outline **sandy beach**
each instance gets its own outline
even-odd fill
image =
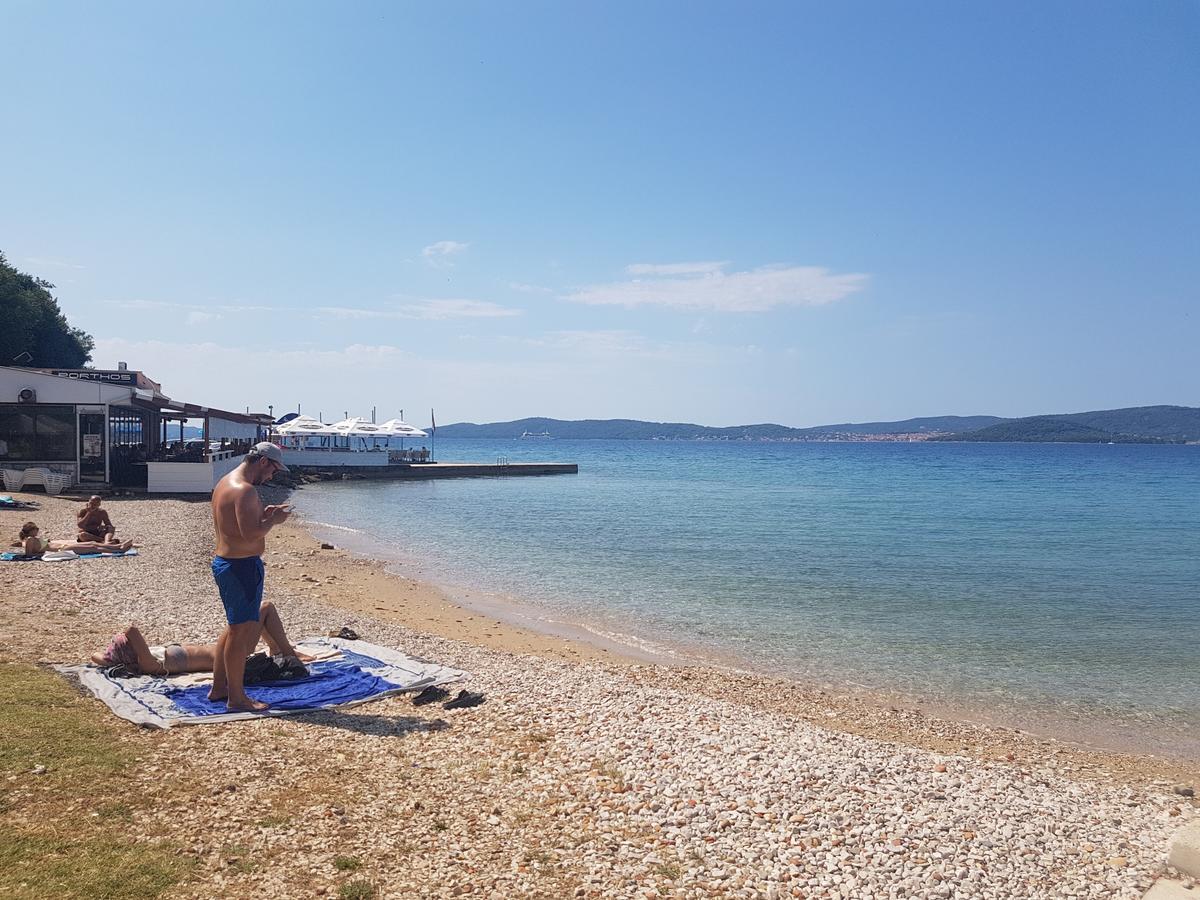
[[[484,706],[453,712],[395,697],[339,712],[147,733],[113,718],[115,734],[141,758],[129,792],[151,799],[132,814],[137,839],[175,847],[197,862],[177,896],[338,896],[352,877],[384,897],[959,897],[963,898],[1140,897],[1163,867],[1171,834],[1199,811],[1171,786],[1200,782],[1200,768],[1193,762],[1117,753],[949,719],[771,679],[707,668],[655,665],[608,648],[524,630],[456,605],[437,589],[340,549],[325,549],[299,522],[288,522],[268,539],[267,592],[295,639],[349,625],[366,639],[472,672],[471,687],[487,696]],[[121,533],[138,540],[140,556],[129,560],[0,564],[0,639],[7,658],[19,662],[76,662],[103,645],[117,627],[134,622],[155,642],[214,640],[224,620],[208,568],[213,545],[207,501],[111,498],[105,503]],[[0,533],[10,540],[27,517],[55,538],[67,537],[79,501],[27,494],[43,504],[37,513],[0,511]],[[18,775],[7,788],[16,827],[36,827],[37,779]],[[352,876],[339,860],[355,859]]]

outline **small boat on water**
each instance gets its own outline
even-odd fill
[[[521,439],[548,439],[552,437],[548,431],[539,433],[535,433],[526,431],[521,434]]]

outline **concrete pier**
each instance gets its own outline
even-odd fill
[[[577,474],[579,465],[572,463],[462,463],[458,462],[396,463],[375,466],[327,465],[296,464],[289,459],[287,465],[296,476],[317,476],[320,480],[353,479],[385,479],[390,480],[483,477],[538,476],[542,475]]]

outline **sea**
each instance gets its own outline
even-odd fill
[[[479,478],[406,482],[350,481],[307,485],[292,498],[303,520],[344,547],[388,561],[400,572],[439,584],[462,603],[518,623],[615,644],[657,659],[712,664],[787,678],[827,690],[864,694],[926,710],[1119,749],[1200,759],[1200,445],[1152,445],[839,442],[835,443],[441,439],[434,448],[441,462],[577,462],[578,475]]]

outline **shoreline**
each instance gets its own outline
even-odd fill
[[[340,572],[333,577],[341,589],[351,585],[384,599],[364,601],[340,590],[330,602],[355,612],[372,614],[449,639],[492,649],[566,661],[599,663],[621,668],[635,677],[658,680],[768,712],[785,712],[815,723],[872,739],[890,741],[937,752],[969,753],[981,759],[1007,759],[1017,753],[1042,752],[1087,776],[1107,774],[1132,783],[1200,781],[1200,757],[1159,754],[1143,750],[1122,748],[989,720],[976,710],[871,690],[837,690],[688,655],[672,658],[608,640],[585,627],[566,624],[557,632],[547,632],[544,619],[521,613],[519,604],[496,599],[476,590],[451,588],[398,571],[406,564],[374,555],[365,542],[356,547],[338,543],[335,531],[353,531],[327,523],[313,523],[297,517],[275,530],[290,553],[321,557],[322,564]],[[320,550],[322,543],[333,543],[336,550]]]
[[[905,897],[1139,898],[1163,869],[1171,834],[1200,815],[1200,804],[1171,790],[1174,782],[1197,784],[1197,769],[1150,757],[1099,752],[1003,729],[965,724],[822,692],[784,681],[696,666],[650,664],[574,641],[524,631],[458,606],[436,588],[341,549],[324,550],[300,522],[289,522],[268,537],[267,591],[294,640],[349,625],[368,640],[467,671],[487,702],[470,710],[445,710],[398,695],[348,709],[149,732],[110,716],[86,693],[71,702],[94,712],[108,734],[141,757],[129,774],[128,795],[145,799],[111,827],[148,844],[173,847],[195,867],[173,897],[336,896],[351,882],[366,881],[380,897],[523,896],[602,898],[821,897],[862,900],[904,892]],[[214,542],[207,501],[113,497],[104,502],[120,531],[137,540],[140,556],[127,560],[0,564],[0,646],[16,665],[85,660],[117,628],[135,622],[154,643],[212,641],[224,622],[209,569]],[[89,811],[64,800],[51,818],[31,764],[0,783],[24,812],[18,827],[35,840],[42,823],[86,830]],[[43,505],[37,514],[0,512],[0,534],[31,518],[54,537],[73,521],[77,501],[26,494]]]
[[[1170,751],[1165,737],[1156,738],[1151,747],[1146,737],[1130,739],[1127,732],[1134,726],[1103,719],[1079,720],[1034,707],[1007,707],[997,715],[969,702],[939,699],[868,685],[836,685],[823,679],[771,674],[755,669],[751,661],[732,654],[722,658],[710,648],[668,647],[647,641],[640,647],[606,635],[585,623],[553,621],[539,614],[543,608],[517,597],[498,596],[469,585],[432,581],[419,560],[388,554],[380,542],[358,530],[331,523],[306,520],[296,516],[285,526],[303,532],[310,541],[330,543],[378,566],[385,575],[402,579],[437,598],[420,615],[441,636],[500,649],[522,648],[525,653],[542,638],[553,638],[557,658],[609,661],[624,665],[645,665],[705,671],[712,676],[764,681],[812,697],[829,698],[829,703],[899,713],[909,717],[943,721],[949,725],[1021,735],[1059,747],[1073,747],[1090,754],[1109,754],[1126,759],[1151,758],[1183,771],[1200,770],[1200,745]],[[496,636],[503,627],[522,637],[514,643]],[[878,731],[860,732],[872,737]],[[415,576],[403,571],[415,568]],[[636,635],[621,635],[634,641]]]

